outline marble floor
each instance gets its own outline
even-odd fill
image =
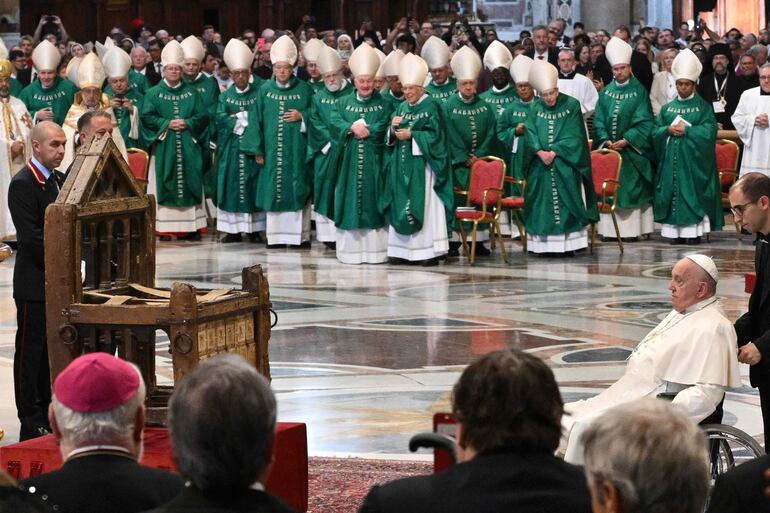
[[[748,306],[742,274],[753,269],[753,247],[750,236],[738,241],[734,231],[726,230],[699,247],[671,246],[658,237],[628,245],[622,256],[614,243],[600,243],[594,253],[582,252],[573,258],[546,258],[523,254],[518,243],[513,243],[508,264],[498,255],[481,259],[471,268],[463,257],[432,268],[383,265],[346,266],[337,262],[332,252],[316,242],[309,251],[267,250],[262,244],[222,244],[214,241],[158,243],[157,257],[158,286],[168,286],[174,281],[184,281],[202,288],[240,287],[241,267],[261,263],[267,274],[278,321],[269,344],[274,388],[278,396],[279,420],[307,422],[311,455],[355,456],[427,459],[429,455],[409,455],[407,441],[414,432],[431,429],[433,413],[449,411],[449,391],[465,365],[489,351],[509,347],[523,348],[545,359],[554,370],[566,401],[593,395],[620,376],[629,351],[670,309],[667,287],[670,270],[677,259],[696,250],[713,256],[721,274],[719,292],[729,317],[734,320]],[[0,263],[0,425],[7,432],[0,444],[14,443],[19,435],[13,399],[12,370],[15,312],[11,287],[13,259]],[[727,393],[725,421],[761,439],[762,428],[758,394],[748,386],[748,367],[742,366],[744,386]],[[158,376],[170,380],[167,340],[159,339]]]

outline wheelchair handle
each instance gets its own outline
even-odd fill
[[[442,434],[430,432],[424,432],[413,435],[409,442],[409,448],[410,452],[417,452],[418,449],[423,448],[443,449],[448,452],[451,457],[453,463],[457,461],[457,455],[455,443],[453,438]]]

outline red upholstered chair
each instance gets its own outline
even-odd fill
[[[521,196],[506,196],[501,199],[501,208],[510,212],[519,230],[519,236],[523,247],[523,251],[526,252],[527,246],[526,230],[523,224],[520,213],[524,209],[525,205],[524,194],[525,196],[526,181],[522,179],[517,179],[506,175],[505,180],[506,183],[517,184],[521,187]]]
[[[146,193],[148,180],[149,162],[149,156],[146,151],[136,148],[127,148],[128,164],[135,179]]]
[[[616,151],[608,149],[599,149],[591,152],[592,176],[595,192],[599,198],[598,209],[600,214],[610,214],[613,221],[620,252],[624,252],[623,244],[620,234],[615,212],[617,203],[617,189],[621,186],[620,179],[620,172],[622,164],[622,156]],[[591,252],[594,248],[596,233],[596,225],[595,222],[592,226],[591,241]]]
[[[489,224],[492,230],[491,237],[497,236],[505,263],[508,261],[498,221],[501,210],[500,205],[503,194],[503,185],[506,169],[505,162],[498,158],[489,156],[479,158],[473,165],[470,171],[469,190],[465,191],[456,188],[454,193],[468,196],[466,206],[456,208],[455,217],[458,222],[464,250],[469,259],[470,264],[474,264],[477,233],[479,223]],[[462,222],[469,222],[473,223],[472,234],[472,241],[470,251],[467,244],[467,236]]]
[[[729,190],[738,177],[738,165],[740,153],[739,147],[736,142],[726,139],[720,139],[716,141],[716,159],[721,191],[721,196],[723,209],[730,209],[730,204],[728,196]],[[741,231],[738,223],[734,223],[739,241],[742,240]]]

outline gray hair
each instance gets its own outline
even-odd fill
[[[627,513],[701,513],[709,490],[708,452],[704,435],[698,426],[673,406],[665,401],[648,398],[622,405],[607,412],[585,431],[582,438],[585,448],[585,468],[590,489],[600,501],[605,498],[601,483],[608,482],[618,490],[624,509]]]
[[[758,70],[760,70],[770,68],[770,62],[767,62],[759,66]]]
[[[234,354],[222,354],[200,363],[177,387],[169,403],[169,422],[178,470],[200,490],[244,489],[253,484],[267,467],[271,458],[276,419],[276,400],[267,380],[241,357]]]
[[[757,59],[762,51],[766,51],[766,49],[764,45],[760,44],[755,44],[748,49],[745,54],[747,54],[755,58],[755,60]]]
[[[145,55],[147,54],[147,52],[145,48],[141,46],[137,45],[138,46],[134,46],[131,51],[130,54],[132,54],[135,52],[139,52]]]
[[[52,398],[53,410],[57,425],[63,439],[70,443],[76,448],[91,445],[119,445],[130,441],[133,437],[137,412],[144,402],[146,393],[145,383],[138,368],[132,364],[140,378],[139,386],[135,395],[125,403],[109,411],[90,413],[77,412],[62,404],[54,394]]]

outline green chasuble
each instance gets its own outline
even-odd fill
[[[203,73],[199,73],[195,79],[191,80],[185,77],[184,81],[197,90],[201,98],[204,108],[208,114],[208,122],[201,135],[200,144],[202,149],[204,190],[207,197],[216,198],[216,187],[217,179],[213,162],[213,156],[212,145],[216,145],[216,136],[217,132],[214,119],[218,104],[218,98],[220,94],[218,83],[215,78],[207,76]]]
[[[501,145],[503,159],[507,167],[506,171],[507,175],[520,180],[524,178],[524,166],[528,159],[528,152],[529,148],[526,142],[526,131],[517,137],[515,130],[520,123],[525,123],[534,104],[540,102],[539,97],[534,97],[529,103],[525,103],[518,97],[507,106],[502,114],[497,117],[497,135]],[[521,195],[521,187],[516,184],[506,184],[511,186],[508,190],[508,194]]]
[[[10,95],[15,97],[19,96],[24,87],[22,83],[17,79],[11,76],[10,81]]]
[[[53,121],[58,124],[62,125],[74,100],[74,95],[78,92],[78,88],[72,82],[57,76],[52,87],[45,89],[41,86],[39,79],[35,79],[30,85],[26,86],[18,96],[20,100],[24,102],[31,117],[34,117],[38,110],[48,107],[51,107],[54,113]]]
[[[385,226],[385,219],[378,205],[379,199],[382,195],[386,175],[385,162],[385,139],[392,117],[391,105],[376,91],[368,98],[362,100],[354,93],[339,100],[332,114],[332,122],[338,135],[340,148],[337,161],[331,164],[336,171],[336,183],[332,185],[334,189],[334,202],[333,219],[337,228],[346,230],[361,229],[376,229]],[[350,131],[352,124],[359,120],[364,120],[369,130],[369,137],[360,140],[354,137]]]
[[[577,100],[560,92],[554,107],[547,107],[543,101],[534,103],[525,124],[528,148],[524,171],[526,181],[524,220],[527,232],[536,235],[553,235],[570,233],[582,230],[587,225],[598,220],[597,201],[592,182],[590,153],[580,105]],[[546,166],[536,154],[540,150],[556,152],[556,156],[551,165]],[[582,198],[585,191],[585,202]]]
[[[431,81],[425,88],[425,92],[431,96],[435,100],[441,103],[446,102],[448,98],[457,92],[456,79],[453,77],[448,77],[447,81],[444,84],[438,85]]]
[[[405,97],[403,95],[399,98],[394,96],[390,90],[388,90],[380,94],[391,106],[394,111],[398,106],[405,101]]]
[[[491,106],[497,119],[502,115],[506,107],[519,97],[514,85],[510,84],[502,90],[498,90],[492,87],[478,95]],[[495,144],[491,153],[493,155],[506,160],[507,154],[503,146],[502,142],[498,139]]]
[[[477,95],[470,101],[465,101],[458,91],[453,96],[449,97],[444,104],[448,150],[453,173],[453,185],[467,191],[469,185],[470,169],[466,163],[470,156],[482,157],[492,155],[497,141],[495,116],[490,105]],[[460,194],[454,198],[458,205],[466,203],[466,196]]]
[[[307,84],[312,88],[313,93],[317,93],[321,91],[326,90],[324,81],[321,79],[317,81],[315,81],[311,78],[312,79],[307,80]]]
[[[244,92],[240,92],[234,84],[219,96],[217,110],[215,115],[218,145],[217,150],[216,175],[217,179],[216,189],[217,193],[216,204],[224,211],[235,213],[252,213],[256,211],[257,187],[257,179],[260,167],[256,162],[252,147],[244,143],[244,132],[240,135],[233,132],[236,126],[236,115],[241,112],[246,112],[248,126],[258,123],[257,106],[260,85],[249,84]]]
[[[128,78],[129,90],[135,92],[139,97],[144,96],[151,86],[143,74],[136,72],[133,68],[128,71]],[[110,84],[108,83],[103,89],[106,94],[111,97],[115,94]]]
[[[699,224],[705,216],[709,217],[711,231],[720,231],[724,222],[721,203],[720,185],[716,165],[715,146],[717,125],[712,106],[695,92],[690,99],[682,100],[678,97],[663,107],[659,113],[653,133],[653,141],[659,162],[659,166],[654,198],[654,221],[666,224],[682,226]],[[670,135],[667,130],[678,115],[692,126],[686,126],[684,136],[676,137]]]
[[[313,168],[313,202],[314,210],[327,218],[331,218],[333,210],[333,199],[336,171],[331,164],[336,160],[336,156],[339,146],[339,138],[331,125],[331,115],[338,100],[355,92],[355,88],[350,83],[346,82],[343,88],[335,92],[331,92],[325,87],[317,92],[313,97],[309,114],[308,133],[308,162]]]
[[[194,88],[182,82],[175,88],[169,87],[165,80],[161,80],[156,86],[150,89],[144,99],[141,114],[141,127],[142,137],[150,144],[154,144],[155,166],[158,204],[170,207],[187,207],[202,204],[202,162],[200,142],[209,120],[200,96]],[[177,117],[185,120],[188,129],[179,132],[167,129],[169,122]]]
[[[143,140],[141,135],[141,116],[139,116],[140,131],[138,139],[129,138],[129,134],[131,129],[131,115],[125,107],[112,108],[114,114],[117,121],[120,132],[125,142],[127,149],[132,147],[146,150],[147,146]],[[143,97],[135,90],[129,88],[124,97],[131,101],[134,107],[140,114],[142,110]],[[111,101],[114,97],[114,93],[110,87],[110,92],[106,93]]]
[[[393,147],[387,160],[387,173],[385,189],[381,201],[381,207],[385,213],[387,222],[400,234],[409,235],[416,233],[422,229],[425,210],[425,165],[429,164],[435,176],[434,190],[445,206],[448,234],[454,225],[454,203],[450,161],[444,128],[441,122],[442,117],[440,105],[426,94],[414,106],[406,102],[399,103],[392,117],[404,116],[399,128],[410,128],[413,139],[402,141],[392,136]],[[413,155],[413,143],[417,146],[421,155]]]
[[[625,86],[620,86],[613,80],[601,93],[595,109],[594,122],[595,139],[594,147],[598,148],[606,141],[618,141],[624,139],[630,144],[620,151],[623,160],[620,175],[621,186],[618,190],[618,207],[631,209],[640,208],[652,203],[654,187],[654,169],[652,164],[654,157],[651,135],[654,124],[648,92],[638,80],[632,76]]]
[[[263,170],[259,173],[257,207],[269,212],[296,211],[302,209],[307,203],[311,192],[312,180],[312,167],[307,164],[307,136],[303,128],[303,121],[287,122],[283,120],[283,114],[292,109],[298,110],[307,124],[313,93],[311,87],[304,81],[291,77],[286,87],[280,87],[274,77],[261,85],[258,102],[259,122],[248,126],[244,139],[249,139],[249,144],[253,144],[253,154],[264,156],[265,162]]]

